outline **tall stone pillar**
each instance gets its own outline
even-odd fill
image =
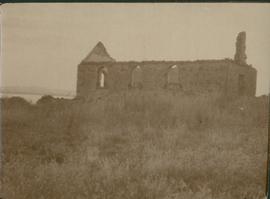
[[[234,58],[235,61],[240,64],[246,64],[246,60],[247,58],[245,50],[246,52],[246,33],[244,32],[240,32],[237,37],[236,42],[236,50]]]

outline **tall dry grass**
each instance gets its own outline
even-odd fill
[[[61,100],[46,98],[33,105],[17,100],[6,99],[2,100],[2,125],[4,144],[4,193],[6,198],[15,199],[66,199],[70,198],[117,199],[180,199],[184,198],[205,199],[245,198],[256,199],[263,195],[265,187],[268,108],[267,98],[243,98],[231,100],[227,100],[217,95],[186,96],[181,94],[166,92],[136,92],[102,93],[94,95],[86,101],[74,100]]]

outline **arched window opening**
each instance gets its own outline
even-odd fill
[[[140,66],[136,66],[133,70],[132,72],[131,79],[131,87],[134,88],[142,88],[142,70]]]
[[[104,72],[102,72],[100,73],[100,77],[99,86],[102,88],[104,88],[105,84],[105,76]]]
[[[170,67],[167,74],[167,87],[170,88],[178,88],[179,86],[179,73],[177,65],[174,65]]]
[[[106,68],[101,68],[98,72],[98,78],[97,87],[100,88],[106,88],[106,84],[107,70]]]

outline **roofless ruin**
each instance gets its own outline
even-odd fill
[[[237,37],[236,42],[236,50],[234,59],[206,60],[190,61],[143,61],[139,62],[135,61],[122,62],[117,61],[110,56],[103,44],[100,41],[94,48],[78,66],[77,81],[77,97],[86,97],[98,90],[105,89],[113,91],[135,89],[149,90],[168,89],[179,90],[179,92],[191,92],[195,93],[216,92],[222,93],[226,95],[243,96],[254,96],[256,91],[256,81],[257,73],[256,69],[246,63],[246,32],[240,32]]]

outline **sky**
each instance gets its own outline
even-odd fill
[[[258,70],[257,81],[257,96],[268,93],[270,76],[270,4],[265,3],[261,4],[215,3],[205,3],[201,4],[191,3],[145,3],[141,4],[107,3],[95,4],[72,3],[26,4],[5,4],[1,6],[1,25],[2,41],[1,87],[32,87],[56,90],[76,91],[77,66],[80,62],[88,54],[98,41],[102,41],[110,55],[118,61],[143,60],[189,60],[234,58],[235,44],[237,34],[242,31],[246,31],[247,37],[246,47],[247,63],[251,65]]]

